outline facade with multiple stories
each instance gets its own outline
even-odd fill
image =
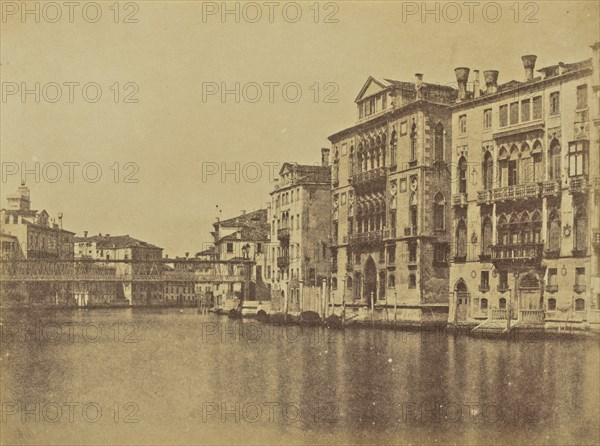
[[[479,87],[479,73],[475,72],[472,92],[466,89],[470,70],[466,68],[455,69],[460,92],[459,101],[452,109],[452,195],[449,210],[453,238],[450,273],[450,323],[477,323],[487,319],[513,319],[520,324],[551,324],[567,321],[589,321],[591,312],[600,310],[598,279],[598,241],[593,242],[591,229],[599,227],[598,190],[600,172],[598,134],[598,45],[594,45],[593,59],[575,63],[554,65],[537,70],[540,76],[534,76],[536,55],[522,56],[525,73],[524,81],[511,81],[498,86],[498,70],[484,71],[485,88]]]
[[[56,223],[45,210],[39,211],[31,209],[30,190],[23,182],[15,193],[7,195],[7,207],[0,211],[0,233],[2,233],[2,259],[19,260],[25,259],[36,260],[38,267],[43,267],[43,260],[68,260],[73,259],[74,233],[66,230],[62,229],[62,214],[58,214],[61,223]],[[2,284],[2,292],[3,304],[9,305],[22,303],[37,304],[55,304],[68,305],[72,303],[72,296],[70,284],[63,282],[32,282],[25,285],[14,283]]]
[[[314,289],[322,286],[323,280],[328,281],[330,261],[329,244],[331,217],[331,172],[328,163],[329,149],[321,149],[321,165],[301,165],[294,163],[284,163],[279,173],[279,177],[271,194],[271,201],[269,207],[270,236],[272,241],[268,259],[266,277],[270,282],[274,300],[282,311],[297,312],[310,309],[314,311],[314,303],[302,298],[305,287]]]
[[[213,224],[214,230],[211,234],[213,235],[214,253],[212,257],[216,260],[226,260],[247,261],[251,263],[250,271],[245,271],[245,267],[233,265],[223,265],[218,268],[229,268],[231,276],[241,277],[239,281],[215,282],[210,290],[218,299],[217,304],[222,307],[228,307],[234,304],[235,299],[243,299],[247,301],[270,301],[270,293],[264,281],[264,274],[266,263],[266,253],[269,242],[269,226],[266,209],[260,209],[249,213],[244,212],[239,216],[224,220],[218,220]],[[245,283],[249,283],[248,289],[245,289]],[[249,274],[251,277],[242,277]]]
[[[332,144],[332,254],[334,258],[332,277],[332,298],[335,304],[350,307],[367,307],[373,315],[395,307],[397,320],[417,321],[446,318],[448,309],[449,249],[451,238],[451,223],[449,219],[451,144],[452,139],[451,108],[458,94],[454,88],[424,83],[422,74],[417,74],[414,83],[369,77],[355,101],[358,109],[358,121],[353,125],[329,137]]]
[[[84,236],[75,238],[74,252],[76,259],[83,260],[88,259],[97,261],[89,264],[92,269],[88,274],[97,275],[101,274],[108,276],[114,274],[118,281],[114,283],[91,282],[78,284],[75,294],[79,304],[85,306],[103,304],[150,305],[162,302],[164,289],[161,279],[163,272],[161,262],[154,262],[162,259],[162,248],[126,235],[120,236],[113,236],[109,234],[89,236],[84,231]]]

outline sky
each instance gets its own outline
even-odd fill
[[[217,215],[224,219],[267,206],[274,176],[283,162],[319,163],[321,147],[329,147],[328,136],[357,122],[354,99],[369,76],[412,81],[416,72],[424,73],[424,82],[455,83],[454,67],[500,70],[499,83],[524,78],[521,55],[537,54],[537,69],[562,61],[567,63],[591,58],[590,45],[599,40],[599,2],[476,2],[471,11],[468,2],[427,3],[428,13],[423,15],[423,2],[278,2],[228,3],[225,16],[222,2],[178,1],[76,2],[72,10],[61,1],[49,6],[40,2],[27,2],[31,12],[24,15],[22,2],[3,2],[0,35],[0,158],[2,163],[1,198],[15,191],[23,176],[31,190],[33,208],[63,215],[63,227],[76,233],[127,234],[163,247],[169,256],[200,251],[211,239],[209,233]]]

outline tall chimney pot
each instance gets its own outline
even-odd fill
[[[480,85],[479,70],[474,70],[474,79],[473,83],[474,97],[476,98],[480,97]]]
[[[459,94],[458,98],[461,102],[466,99],[466,85],[468,80],[470,69],[466,67],[459,67],[455,69],[456,79],[458,84]]]
[[[423,74],[421,73],[415,73],[415,82],[416,98],[418,99],[422,99],[423,97],[422,93],[423,83]]]
[[[88,231],[83,231],[84,237],[85,238],[87,238],[88,234]]]
[[[328,166],[329,164],[329,159],[330,149],[328,148],[322,148],[321,151],[321,165],[324,166]]]
[[[526,81],[533,79],[533,72],[534,70],[537,57],[536,55],[525,55],[521,57],[522,59],[524,70],[525,68]]]
[[[499,75],[499,71],[497,70],[487,70],[482,74],[484,74],[484,78],[486,83],[486,94],[493,94],[497,92],[497,80]]]

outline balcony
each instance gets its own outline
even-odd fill
[[[546,291],[549,293],[556,293],[558,290],[558,285],[554,284],[550,284],[546,285]]]
[[[396,228],[388,228],[383,231],[383,238],[386,239],[392,239],[392,240],[396,238]]]
[[[490,190],[485,190],[481,191],[478,191],[477,202],[477,204],[481,205],[484,204],[491,204],[492,202],[492,191]]]
[[[599,247],[600,249],[600,231],[597,229],[593,231],[592,235],[592,239],[591,241],[593,246],[598,249]]]
[[[574,284],[573,287],[574,292],[580,294],[586,291],[586,285],[584,284]]]
[[[490,291],[490,287],[489,284],[480,284],[479,287],[479,291],[483,293],[488,292]]]
[[[277,258],[277,267],[280,268],[287,268],[289,265],[289,257],[285,256],[283,256]]]
[[[358,192],[364,192],[372,190],[385,188],[387,172],[387,167],[380,167],[374,169],[362,172],[356,173],[351,176],[351,183]]]
[[[417,235],[417,227],[415,226],[410,226],[408,227],[404,227],[404,233],[403,238],[409,238],[416,237]]]
[[[383,236],[383,231],[379,230],[374,231],[366,232],[361,233],[353,234],[352,233],[349,237],[350,244],[357,245],[364,245],[377,244],[382,242]]]
[[[560,183],[557,181],[546,181],[542,183],[542,195],[543,197],[552,196],[557,196],[560,192]]]
[[[277,230],[277,238],[280,240],[285,239],[289,239],[290,237],[290,228],[281,228]]]
[[[531,244],[508,245],[496,245],[492,246],[492,261],[496,262],[503,261],[514,263],[514,262],[533,263],[539,263],[542,258],[544,245],[541,243],[529,243]]]
[[[460,206],[462,207],[467,206],[467,194],[465,193],[460,193],[452,195],[452,206]]]
[[[509,291],[510,289],[508,285],[509,284],[500,284],[498,285],[497,286],[497,291],[501,293],[504,293]]]
[[[571,177],[570,182],[570,190],[571,194],[577,194],[586,192],[588,188],[588,180],[587,175],[581,175],[579,176]]]
[[[492,201],[496,202],[501,201],[518,200],[534,198],[538,198],[540,196],[541,188],[540,184],[536,183],[528,183],[525,184],[496,188],[492,190]]]

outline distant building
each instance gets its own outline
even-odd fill
[[[321,165],[301,165],[294,163],[284,163],[279,173],[279,178],[271,194],[271,201],[269,209],[269,220],[271,228],[271,244],[268,258],[266,276],[271,285],[274,297],[277,297],[279,310],[296,312],[309,309],[315,311],[314,302],[303,302],[303,287],[319,288],[324,280],[328,281],[330,261],[329,242],[331,227],[331,171],[328,163],[329,149],[322,149]]]
[[[593,59],[570,64],[560,63],[537,70],[540,75],[534,76],[536,55],[522,56],[525,73],[524,80],[497,84],[499,73],[492,70],[484,72],[485,88],[480,90],[477,71],[473,91],[465,91],[470,69],[456,69],[458,83],[464,93],[453,108],[452,127],[452,158],[453,174],[451,208],[453,242],[450,272],[450,322],[477,323],[490,319],[507,319],[509,312],[518,324],[547,324],[598,320],[600,301],[598,254],[599,232],[600,167],[598,77],[599,44],[595,44]]]
[[[45,210],[39,211],[31,209],[30,190],[23,182],[15,194],[7,195],[7,208],[2,209],[0,219],[1,231],[16,237],[18,241],[18,247],[21,257],[31,259],[35,258],[62,259],[73,259],[73,253],[74,233],[62,229],[61,225],[51,218]],[[58,220],[63,219],[61,214]]]
[[[120,278],[114,299],[118,301],[126,300],[129,305],[149,305],[161,303],[163,299],[163,288],[162,277],[164,270],[161,262],[151,262],[155,260],[161,260],[163,249],[151,244],[126,235],[120,236],[112,236],[108,234],[88,237],[85,232],[83,237],[76,237],[74,251],[76,259],[84,259],[103,260],[104,263],[95,262],[96,268],[113,268],[116,275]]]
[[[39,211],[31,209],[30,190],[23,182],[14,194],[7,195],[7,207],[0,211],[0,231],[2,235],[2,259],[19,260],[23,259],[38,260],[37,267],[44,268],[42,260],[56,261],[73,259],[74,233],[61,228],[63,215],[59,214],[59,223],[52,219],[45,210]],[[2,287],[3,304],[9,305],[16,304],[52,304],[69,305],[73,303],[70,284],[57,281],[29,283],[25,286],[12,284],[7,284]]]
[[[264,272],[266,264],[266,252],[269,242],[269,224],[267,218],[267,209],[261,209],[249,213],[245,212],[236,217],[213,223],[214,231],[212,232],[214,248],[214,260],[235,260],[252,262],[249,280],[250,284],[247,291],[244,287],[245,280],[218,284],[214,285],[212,292],[221,299],[221,303],[227,300],[231,301],[242,298],[249,301],[267,301],[271,298],[269,289],[264,281]],[[230,271],[237,276],[239,272]],[[234,265],[228,266],[235,269]]]

